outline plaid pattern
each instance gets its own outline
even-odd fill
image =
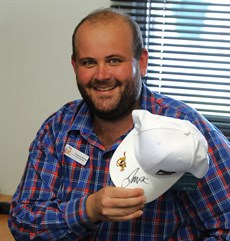
[[[156,200],[145,205],[143,217],[126,222],[105,222],[91,223],[87,216],[85,206],[87,196],[105,186],[112,185],[109,173],[109,163],[114,151],[125,136],[122,136],[108,151],[103,147],[93,130],[92,121],[88,108],[82,100],[75,101],[67,104],[45,121],[31,145],[26,170],[13,198],[9,219],[9,227],[17,240],[62,240],[69,241],[78,240],[119,241],[164,240],[170,241],[187,240],[230,240],[230,145],[226,138],[221,133],[194,110],[183,103],[150,91],[143,85],[141,105],[141,109],[146,109],[153,113],[188,120],[197,126],[207,139],[209,145],[210,167],[206,176],[199,180],[197,190],[192,192],[179,192],[171,189]],[[64,149],[67,143],[89,156],[88,163],[84,166],[64,155]]]

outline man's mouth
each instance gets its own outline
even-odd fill
[[[95,80],[90,83],[88,87],[100,92],[108,92],[114,90],[116,88],[121,85],[121,83],[115,80],[111,79],[112,80],[99,81]]]
[[[113,87],[94,87],[94,89],[98,90],[96,91],[101,91],[105,92],[106,91],[110,91],[116,88],[116,86],[111,86]]]

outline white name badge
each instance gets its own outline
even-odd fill
[[[83,165],[85,165],[87,162],[89,158],[89,156],[73,147],[68,144],[66,144],[64,154],[77,162]]]

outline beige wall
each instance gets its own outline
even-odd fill
[[[80,98],[75,82],[74,76],[70,62],[71,48],[71,37],[73,30],[76,25],[85,14],[98,7],[109,6],[110,0],[99,1],[95,0],[56,1],[52,0],[42,1],[10,1],[1,0],[1,21],[1,41],[0,45],[1,61],[0,68],[1,91],[0,95],[1,101],[1,115],[0,170],[0,193],[9,195],[13,194],[18,184],[23,172],[26,163],[28,152],[28,148],[42,122],[52,113],[67,102],[76,98]]]

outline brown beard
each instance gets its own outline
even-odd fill
[[[138,102],[140,96],[141,88],[141,79],[137,77],[131,82],[130,81],[128,85],[123,93],[121,93],[120,100],[116,107],[110,110],[102,110],[96,107],[92,100],[92,98],[88,95],[83,87],[77,82],[78,87],[82,97],[93,114],[102,119],[108,121],[112,121],[117,120],[129,114],[136,106]],[[117,85],[121,85],[119,81],[117,81]]]

